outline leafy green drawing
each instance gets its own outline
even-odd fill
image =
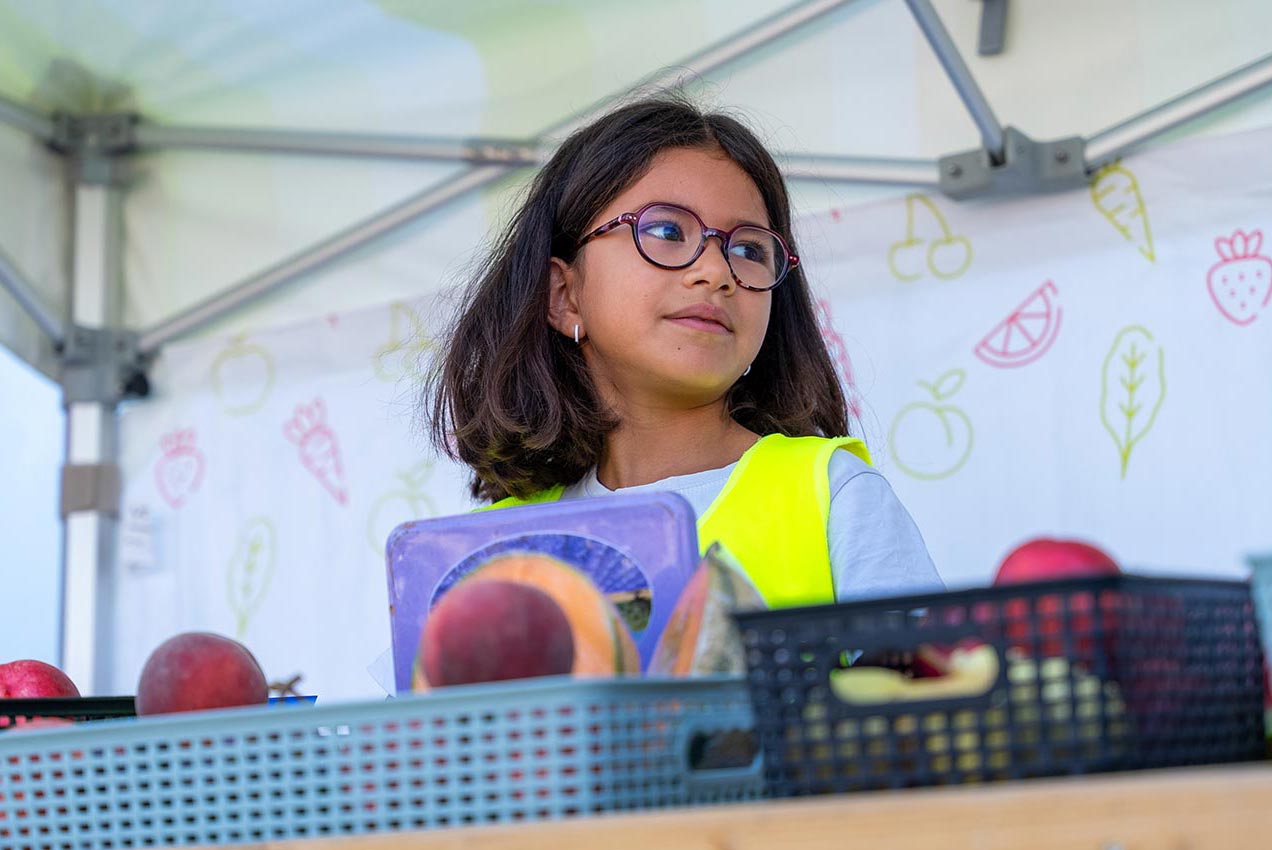
[[[275,563],[276,537],[273,524],[265,517],[255,517],[249,521],[240,534],[228,567],[227,578],[229,606],[236,616],[236,636],[240,639],[244,638],[251,617],[262,603],[274,571]]]
[[[1132,448],[1142,440],[1152,426],[1165,398],[1166,386],[1163,349],[1155,342],[1151,333],[1141,326],[1127,326],[1119,333],[1104,362],[1102,371],[1101,416],[1105,427],[1118,447],[1121,461],[1121,477],[1125,479]]]

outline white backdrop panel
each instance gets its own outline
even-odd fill
[[[1180,143],[1129,161],[1085,191],[993,203],[957,204],[941,198],[905,198],[808,217],[798,223],[801,246],[830,321],[824,331],[853,386],[864,434],[880,466],[917,519],[939,568],[951,586],[984,582],[1010,545],[1033,534],[1077,535],[1099,541],[1127,564],[1160,570],[1237,576],[1245,552],[1272,547],[1272,443],[1272,304],[1262,304],[1272,282],[1272,246],[1258,245],[1254,233],[1272,234],[1272,131]],[[427,300],[346,313],[243,337],[205,339],[168,348],[155,375],[157,398],[127,410],[122,429],[127,490],[120,560],[115,690],[128,691],[149,649],[174,631],[201,627],[241,636],[259,655],[272,679],[304,673],[306,689],[332,699],[378,693],[366,667],[389,643],[381,542],[395,521],[466,510],[463,472],[427,453],[415,431],[413,358],[428,354],[428,330],[442,302]]]

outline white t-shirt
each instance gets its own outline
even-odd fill
[[[829,466],[830,508],[827,533],[836,598],[840,601],[943,590],[944,585],[930,557],[917,526],[882,475],[851,452],[842,450],[833,452]],[[561,499],[580,498],[651,491],[672,491],[686,498],[700,517],[720,492],[737,463],[722,468],[668,478],[647,484],[611,490],[598,481],[594,467],[578,482],[565,488]]]

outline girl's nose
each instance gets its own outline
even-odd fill
[[[704,249],[696,261],[686,268],[684,281],[687,286],[694,286],[703,283],[716,286],[729,292],[736,288],[736,282],[731,268],[727,260],[724,236],[717,234],[709,234]]]

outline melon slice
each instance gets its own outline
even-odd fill
[[[759,610],[766,607],[762,597],[734,558],[718,542],[712,544],[682,592],[656,645],[647,671],[652,675],[685,676],[745,673],[745,655],[740,633],[732,617],[733,612]]]
[[[1060,329],[1062,310],[1056,301],[1058,290],[1053,282],[1047,281],[1036,289],[1010,314],[990,331],[974,348],[975,355],[988,365],[1000,368],[1020,367],[1036,361],[1050,348]]]

